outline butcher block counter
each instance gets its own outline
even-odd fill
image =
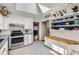
[[[71,40],[68,39],[55,36],[51,35],[53,36],[46,36],[49,38],[53,40],[55,40],[66,44],[73,45],[79,45],[79,41]]]

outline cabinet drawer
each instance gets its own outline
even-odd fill
[[[61,54],[65,54],[65,50],[61,47],[54,44],[52,45],[54,50],[59,53]]]
[[[51,39],[50,39],[46,37],[45,36],[45,40],[44,44],[49,47],[52,48],[52,43]]]
[[[8,53],[8,41],[6,41],[0,50],[0,55],[7,55]]]

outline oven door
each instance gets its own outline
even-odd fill
[[[24,37],[11,37],[10,41],[8,42],[10,42],[9,45],[9,49],[14,49],[24,46]]]
[[[19,43],[24,42],[24,37],[17,37],[15,38],[11,38],[11,44],[15,44]]]

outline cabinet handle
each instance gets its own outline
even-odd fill
[[[4,52],[6,48],[5,47],[1,54],[1,56]]]

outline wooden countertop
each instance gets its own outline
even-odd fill
[[[49,38],[54,40],[59,41],[66,44],[71,45],[79,45],[79,41],[76,41],[63,38],[55,36],[46,36]]]

